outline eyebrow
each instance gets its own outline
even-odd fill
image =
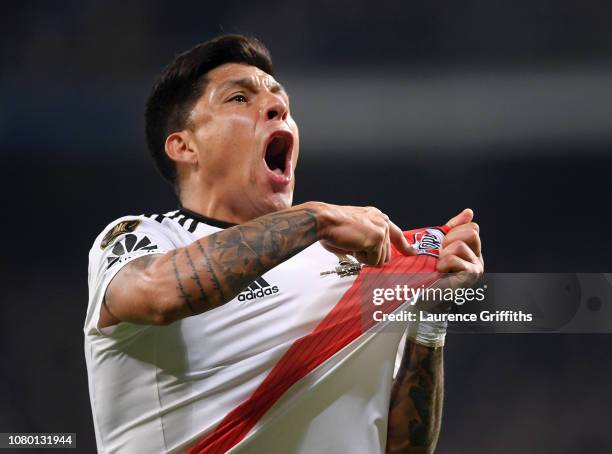
[[[229,80],[222,84],[221,90],[224,90],[233,86],[239,86],[248,90],[255,93],[259,91],[256,85],[254,84],[252,79],[247,77],[247,78]],[[286,94],[284,87],[278,82],[273,82],[269,88],[272,93],[277,93],[282,92]]]

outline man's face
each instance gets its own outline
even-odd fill
[[[207,203],[222,204],[243,218],[248,219],[291,206],[295,180],[294,173],[299,151],[298,127],[290,115],[288,95],[273,77],[253,66],[231,63],[217,67],[207,74],[207,85],[205,91],[194,107],[191,116],[191,133],[198,159],[198,177]]]

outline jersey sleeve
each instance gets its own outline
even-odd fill
[[[89,298],[87,314],[84,329],[86,335],[102,335],[111,334],[114,328],[99,330],[98,325],[101,306],[108,286],[116,274],[127,264],[133,260],[146,255],[157,254],[163,254],[178,247],[173,242],[168,230],[157,221],[143,216],[129,216],[119,219],[109,225],[96,239],[89,253],[88,285],[89,289]]]

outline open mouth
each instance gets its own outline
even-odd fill
[[[283,131],[279,131],[272,134],[266,146],[264,157],[264,161],[269,170],[276,175],[288,177],[290,176],[290,169],[291,153],[293,142],[293,137],[289,132]]]

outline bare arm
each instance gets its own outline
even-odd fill
[[[336,250],[355,251],[358,258],[371,265],[382,266],[390,257],[390,242],[407,254],[413,252],[399,229],[380,211],[370,207],[342,207],[316,202],[310,202],[289,209],[269,214],[200,239],[185,247],[178,248],[163,255],[146,256],[128,263],[114,278],[107,289],[104,304],[101,310],[99,327],[109,326],[121,321],[146,324],[167,324],[179,319],[210,310],[229,301],[258,277],[319,240],[323,240]]]
[[[105,309],[118,320],[150,324],[166,324],[178,319],[207,311],[229,301],[259,276],[317,241],[317,220],[313,210],[305,208],[274,213],[202,238],[185,247],[178,248],[163,255],[147,256],[135,260],[124,267],[110,284],[105,296]]]
[[[389,454],[408,453],[412,454],[433,453],[437,442],[440,429],[443,400],[443,347],[432,348],[416,344],[408,339],[402,361],[392,388],[388,424],[387,447],[385,451]]]

